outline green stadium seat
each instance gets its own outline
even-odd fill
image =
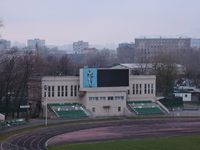
[[[159,115],[164,114],[160,107],[159,106],[159,105],[154,102],[153,102],[149,100],[144,100],[142,101],[128,101],[127,103],[130,109],[138,115]]]
[[[52,104],[48,104],[48,105],[53,112],[55,113],[57,117],[62,118],[67,118],[71,119],[84,118],[88,117],[85,112],[84,110],[84,106],[82,104],[76,103],[50,103]]]
[[[135,108],[135,109],[138,113],[138,115],[150,115],[163,114],[163,112],[157,107],[153,108]]]

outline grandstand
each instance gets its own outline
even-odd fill
[[[128,100],[127,105],[131,111],[135,113],[137,115],[160,115],[164,114],[164,112],[160,106],[154,102],[150,101],[151,100],[148,100],[144,101],[129,101]]]
[[[29,88],[29,103],[31,103],[31,111],[35,116],[35,112],[41,113],[40,116],[45,117],[46,115],[46,103],[48,103],[48,107],[47,111],[48,115],[48,118],[79,118],[92,117],[119,116],[123,116],[131,114],[133,110],[139,114],[147,114],[140,112],[145,110],[143,109],[135,108],[130,112],[127,108],[127,101],[140,101],[141,99],[150,100],[156,100],[156,77],[153,75],[129,75],[129,70],[127,69],[94,68],[89,68],[85,67],[85,68],[80,69],[79,76],[44,76],[39,79],[31,80]],[[160,109],[154,106],[150,107],[150,106],[145,109],[147,112],[152,111],[151,115],[152,114],[160,114]],[[37,91],[35,89],[37,84]]]
[[[52,103],[48,104],[48,109],[49,107],[51,111],[54,112],[55,115],[59,118],[67,118],[71,119],[76,118],[87,118],[89,114],[85,109],[83,105],[78,103]]]

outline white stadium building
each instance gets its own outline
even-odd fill
[[[115,69],[93,68],[84,68],[80,70],[80,76],[45,76],[39,79],[32,79],[29,84],[29,103],[31,106],[31,115],[37,112],[43,115],[45,114],[45,109],[48,108],[48,117],[51,118],[55,117],[68,118],[94,117],[101,116],[110,116],[145,115],[161,115],[165,113],[166,109],[163,105],[156,101],[156,77],[153,75],[130,75],[128,69]]]

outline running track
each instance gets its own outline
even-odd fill
[[[200,119],[196,118],[191,119],[185,118],[178,119],[176,118],[170,118],[166,119],[142,119],[132,120],[134,119],[129,120],[107,121],[95,122],[74,124],[62,125],[54,127],[45,128],[36,130],[31,132],[23,133],[13,136],[8,139],[1,144],[1,150],[7,150],[12,148],[7,148],[5,142],[13,144],[13,149],[18,149],[14,147],[16,146],[20,149],[29,150],[46,150],[46,141],[53,137],[56,142],[52,144],[74,143],[100,141],[119,139],[127,139],[155,137],[161,137],[183,135],[191,135],[196,134],[200,135]],[[109,136],[103,136],[102,135],[94,137],[91,133],[94,133],[98,135],[98,130],[105,132],[105,135],[107,134],[106,132],[109,131]],[[58,140],[59,138],[55,137],[62,134],[67,139],[63,140]],[[84,136],[84,138],[79,138],[79,136]],[[87,138],[87,133],[90,133]]]

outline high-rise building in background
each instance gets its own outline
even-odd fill
[[[134,56],[135,48],[135,44],[133,43],[121,43],[118,45],[117,52],[117,56],[121,63],[122,62],[134,62]]]
[[[84,50],[89,48],[89,43],[87,42],[81,41],[77,41],[79,42],[74,42],[73,45],[73,49],[74,53],[79,54],[85,53],[84,52]]]
[[[135,38],[135,43],[137,59],[138,62],[149,62],[153,60],[156,56],[158,56],[163,53],[171,53],[175,52],[179,50],[187,50],[191,48],[191,39],[189,38],[137,38],[136,40]]]
[[[196,49],[200,49],[200,39],[191,39],[191,47]]]
[[[0,40],[0,51],[5,50],[9,50],[11,46],[11,42],[7,40],[1,39]]]
[[[28,48],[33,50],[39,48],[44,48],[45,46],[45,40],[35,39],[31,39],[27,41],[27,46]]]
[[[27,41],[27,46],[28,50],[34,51],[35,55],[40,56],[45,56],[47,54],[47,50],[45,46],[45,40],[37,39],[31,39]]]

